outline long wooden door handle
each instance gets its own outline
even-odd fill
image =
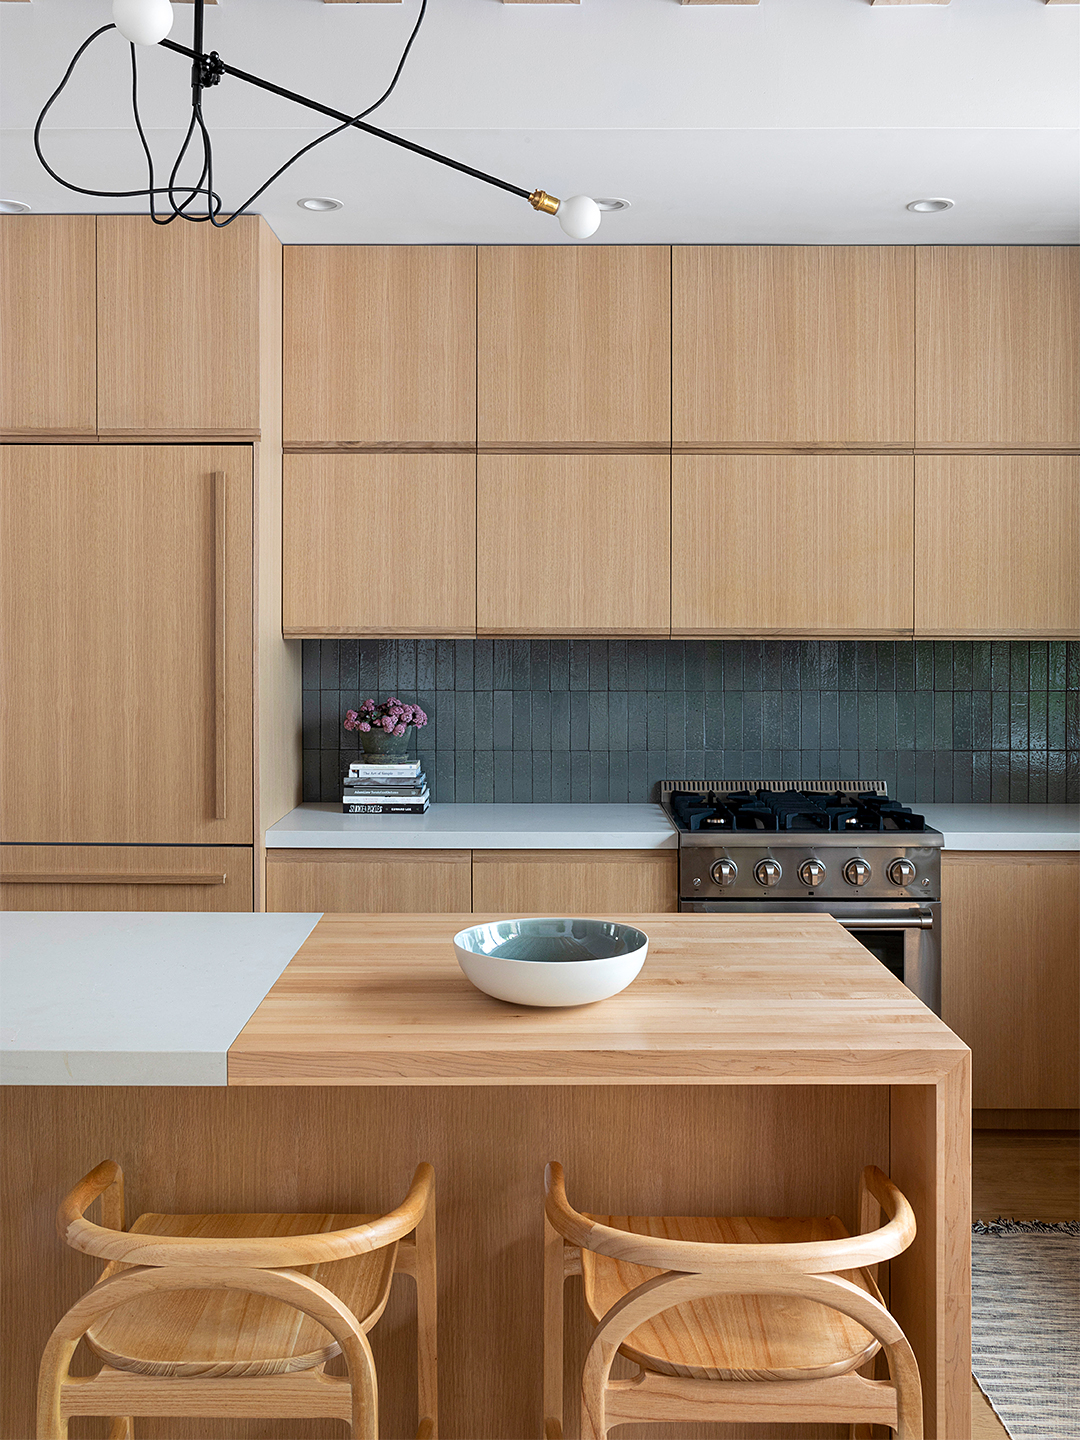
[[[163,873],[159,874],[137,873],[95,873],[45,874],[34,872],[8,872],[0,875],[0,884],[64,885],[68,884],[91,885],[135,884],[142,885],[224,885],[227,877],[225,873]]]
[[[226,722],[226,543],[227,500],[225,472],[215,472],[213,476],[214,502],[214,615],[214,818],[223,822],[227,817],[226,752],[227,735]]]

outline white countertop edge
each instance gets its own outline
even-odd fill
[[[346,816],[338,803],[301,804],[267,830],[265,840],[268,849],[339,849],[672,850],[678,849],[678,834],[658,804],[511,804],[432,804],[424,816]]]
[[[162,1087],[206,1086],[225,1087],[228,1082],[228,1052],[190,1052],[22,1051],[4,1050],[0,1056],[0,1085],[35,1086],[146,1086]]]
[[[923,804],[916,807],[925,816],[928,823],[943,833],[945,851],[1080,851],[1080,807],[1060,804],[1051,805],[992,803]]]
[[[967,833],[950,829],[945,835],[943,852],[1075,852],[1080,851],[1080,837],[1074,832],[1033,835],[1029,833],[981,832]]]

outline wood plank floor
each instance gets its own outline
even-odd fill
[[[975,1131],[973,1138],[972,1169],[972,1219],[992,1219],[1002,1216],[1015,1219],[1054,1221],[1080,1219],[1080,1136],[1055,1132]],[[972,1440],[1008,1440],[1007,1432],[973,1379],[972,1386]]]

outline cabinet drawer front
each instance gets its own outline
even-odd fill
[[[0,502],[5,540],[21,563],[3,567],[1,614],[7,642],[0,661],[3,695],[2,745],[9,769],[1,804],[3,838],[13,843],[120,844],[252,844],[251,451],[247,446],[6,446],[0,460]]]
[[[925,456],[916,458],[915,514],[916,530],[916,624],[919,634],[947,636],[1023,636],[1066,637],[1080,635],[1080,457],[1016,455],[1012,456]]]
[[[678,909],[677,851],[474,851],[473,856],[473,908],[476,913],[546,914],[566,916],[599,914],[617,918],[628,915],[673,912]]]
[[[666,456],[592,455],[479,456],[477,500],[478,529],[477,628],[480,633],[541,635],[666,634],[669,627],[670,462]]]
[[[468,246],[327,246],[286,246],[284,256],[284,443],[368,443],[413,442],[473,444],[476,432],[476,253]]]
[[[480,443],[668,445],[670,438],[670,250],[665,246],[481,246],[478,257],[478,438]]]
[[[471,853],[467,851],[291,850],[267,850],[267,911],[290,913],[468,913],[471,909]]]
[[[283,626],[286,636],[365,635],[474,636],[476,621],[476,459],[470,454],[362,455],[287,455],[283,464]]]
[[[21,846],[0,846],[0,909],[45,911],[251,911],[253,902],[253,851],[245,847]]]
[[[672,464],[672,634],[910,636],[913,624],[913,460],[903,456],[676,456]]]
[[[0,431],[10,435],[46,432],[73,435],[92,435],[96,428],[96,376],[95,221],[94,216],[0,216]]]

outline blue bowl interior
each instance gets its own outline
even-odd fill
[[[607,959],[627,955],[641,949],[647,942],[646,934],[631,926],[615,922],[580,919],[537,918],[500,921],[474,927],[457,936],[457,942],[463,949],[496,958],[537,963],[564,963]]]

